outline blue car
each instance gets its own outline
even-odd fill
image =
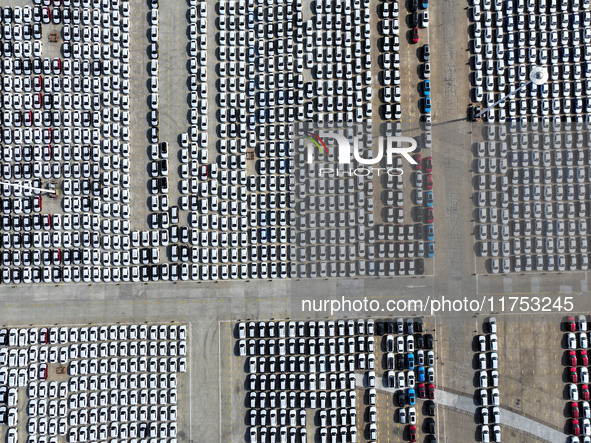
[[[427,240],[429,241],[433,241],[434,239],[434,227],[431,223],[430,225],[427,225]]]
[[[407,366],[409,370],[413,370],[414,368],[414,354],[410,353],[408,353],[407,356]]]
[[[424,97],[423,104],[424,113],[430,113],[431,111],[431,101],[429,97],[425,98]]]
[[[419,366],[418,369],[418,381],[420,382],[424,382],[425,380],[425,369],[423,366]]]
[[[425,97],[429,97],[431,89],[430,88],[430,80],[425,80],[423,83],[423,93]]]
[[[428,258],[432,258],[434,255],[434,243],[432,242],[427,242],[426,247],[426,255]]]
[[[408,402],[411,406],[415,405],[415,401],[416,399],[415,395],[415,391],[413,388],[409,388],[407,392]]]
[[[421,8],[423,9],[427,9],[429,5],[429,0],[422,0],[421,4]]]
[[[426,206],[431,208],[432,206],[433,208],[433,192],[431,191],[427,191],[425,196]]]

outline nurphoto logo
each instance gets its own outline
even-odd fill
[[[317,161],[328,160],[329,156],[328,140],[336,141],[336,161],[340,167],[321,167],[317,170],[320,177],[329,175],[340,176],[348,175],[367,176],[375,173],[379,175],[384,172],[390,175],[403,175],[402,168],[394,167],[394,156],[401,156],[412,165],[418,164],[410,154],[418,148],[415,138],[403,136],[379,136],[375,154],[371,152],[372,157],[368,158],[362,156],[360,146],[359,136],[351,136],[352,144],[344,134],[333,131],[320,131],[316,134],[308,131],[306,139],[306,164],[313,164]],[[385,156],[386,167],[373,167],[382,161]],[[351,168],[352,159],[362,167]],[[318,149],[318,158],[315,162],[314,153]]]

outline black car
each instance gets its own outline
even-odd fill
[[[429,435],[426,440],[426,443],[437,443],[437,439],[436,439],[435,435]]]
[[[165,142],[161,142],[159,146],[160,150],[160,155],[165,158],[168,156],[168,142],[164,141]]]
[[[426,349],[433,349],[433,338],[432,334],[426,334],[425,337],[426,345]]]
[[[427,414],[432,417],[435,416],[435,406],[433,401],[431,400],[427,400],[425,403],[426,408],[427,410]]]
[[[416,236],[417,240],[422,240],[424,237],[424,225],[419,223],[416,228]],[[423,215],[427,213],[425,212],[420,213]],[[424,219],[420,219],[421,221]]]
[[[396,402],[398,407],[404,407],[405,405],[405,395],[404,390],[400,390],[396,391]]]
[[[415,323],[416,332],[418,333],[422,333],[423,331],[424,326],[423,325],[423,320],[419,318]]]
[[[402,354],[396,354],[396,369],[399,370],[403,370],[405,366],[404,355]]]
[[[414,11],[410,16],[410,26],[411,28],[415,28],[418,27],[419,20],[418,13],[418,12]]]
[[[395,369],[395,363],[394,359],[393,354],[388,354],[387,360],[386,363],[386,368],[390,370]]]
[[[375,332],[376,330],[376,335],[382,336],[384,333],[384,323],[382,322],[377,322],[377,326]]]
[[[395,327],[394,322],[390,321],[388,323],[388,333],[394,333],[395,331]]]
[[[386,344],[386,351],[389,352],[393,352],[394,342],[393,340],[385,340]]]
[[[424,260],[422,259],[417,259],[416,266],[418,276],[424,274]]]
[[[425,428],[426,428],[428,433],[430,434],[434,434],[435,432],[435,420],[431,417],[429,417],[425,419]]]
[[[424,347],[424,338],[422,334],[416,334],[415,339],[415,345],[417,349],[423,349]]]
[[[409,0],[408,5],[408,10],[411,12],[417,11],[418,7],[418,0]]]
[[[393,388],[394,388],[396,383],[394,373],[392,372],[390,372],[388,376],[388,387]]]

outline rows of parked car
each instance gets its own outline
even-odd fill
[[[151,195],[148,200],[149,216],[149,227],[153,230],[166,230],[172,225],[180,223],[179,208],[170,201],[169,194],[171,185],[169,181],[169,152],[168,141],[161,141],[159,127],[160,122],[159,117],[160,100],[159,95],[159,29],[160,15],[158,2],[149,2],[150,9],[148,16],[149,33],[148,31],[149,43],[148,48],[149,62],[147,68],[149,74],[148,89],[148,98],[149,112],[147,117],[150,129],[148,136],[150,144],[148,150],[150,160],[148,164],[148,188]],[[161,234],[161,244],[165,245],[169,240],[167,234]],[[164,273],[160,272],[160,278],[166,278]]]
[[[159,255],[148,246],[143,252],[131,243],[130,176],[130,6],[127,0],[90,1],[64,0],[63,2],[35,1],[33,6],[2,8],[3,34],[3,90],[2,173],[5,181],[15,180],[24,187],[2,186],[2,283],[106,281],[138,281],[142,278],[150,279],[150,264],[158,265]],[[43,58],[42,28],[49,23],[60,26],[62,58]],[[63,214],[40,214],[46,194],[30,187],[59,190]]]
[[[498,340],[497,333],[497,321],[495,317],[490,317],[484,325],[488,328],[487,333],[477,336],[477,345],[479,353],[477,355],[477,363],[479,370],[477,374],[479,391],[478,392],[479,405],[478,414],[480,425],[480,429],[481,441],[486,442],[492,441],[497,442],[501,441],[500,417],[499,376]]]
[[[589,140],[586,132],[562,125],[540,133],[527,132],[528,128],[511,126],[487,135],[486,140],[476,143],[474,147],[475,192],[473,196],[476,209],[477,233],[480,256],[488,258],[489,272],[498,273],[550,270],[585,270],[589,266],[587,252],[588,247],[587,228],[588,205],[587,194],[588,181],[587,156],[584,147]]]
[[[377,334],[385,334],[382,347],[385,351],[383,362],[384,369],[383,380],[383,385],[394,389],[394,404],[398,407],[393,418],[402,424],[410,424],[405,431],[405,436],[411,441],[417,441],[417,433],[422,429],[426,437],[426,442],[436,442],[434,397],[435,399],[435,360],[433,335],[425,332],[425,327],[422,318],[395,319],[377,322]],[[425,412],[427,416],[423,422],[422,428],[418,425],[420,412]],[[376,383],[371,380],[376,375],[370,371],[368,377],[370,387]],[[419,400],[426,400],[417,404],[417,395]],[[409,406],[405,407],[406,402]]]
[[[168,324],[154,325],[119,325],[10,328],[0,330],[0,423],[7,425],[7,441],[18,443],[19,409],[26,411],[26,423],[19,426],[25,430],[29,440],[56,442],[60,436],[70,442],[116,438],[160,438],[167,442],[176,442],[177,433],[179,374],[187,371],[187,325]]]
[[[297,169],[295,175],[295,216],[292,224],[295,228],[295,239],[292,269],[300,277],[352,276],[359,275],[384,276],[425,274],[425,259],[433,256],[434,251],[432,158],[415,155],[416,165],[409,181],[414,188],[410,195],[415,206],[410,209],[403,192],[403,178],[399,175],[384,173],[379,175],[374,172],[373,180],[361,174],[321,174],[320,171],[329,170],[336,166],[336,157],[332,150],[321,159],[324,163],[308,164],[309,148],[305,137],[301,137],[296,143],[295,161],[303,167]],[[373,140],[368,127],[358,125],[342,130],[345,137],[356,137],[359,146],[368,146]],[[385,169],[402,167],[402,158],[394,158],[394,165],[385,165],[385,159],[379,164]],[[298,127],[298,133],[304,133],[303,128]]]
[[[293,122],[313,116],[337,123],[367,121],[371,115],[371,89],[368,3],[346,2],[342,5],[318,2],[315,16],[304,23],[301,4],[248,5],[244,2],[221,2],[219,10],[219,100],[215,105],[207,100],[207,5],[194,1],[189,3],[189,130],[179,135],[179,153],[159,137],[159,1],[149,1],[148,25],[149,181],[149,232],[131,231],[129,122],[130,54],[130,8],[128,0],[88,1],[67,0],[63,3],[2,10],[4,22],[17,24],[4,54],[34,54],[31,64],[13,62],[14,56],[4,57],[15,75],[2,82],[17,92],[31,88],[31,112],[3,112],[4,125],[23,124],[6,133],[3,173],[37,187],[60,186],[63,214],[34,217],[42,208],[42,199],[36,191],[4,187],[2,227],[10,232],[3,233],[2,283],[197,280],[331,276],[424,274],[423,255],[432,253],[431,243],[421,243],[420,233],[430,234],[432,228],[416,227],[417,244],[410,233],[394,252],[386,242],[354,252],[364,232],[358,221],[347,232],[349,245],[326,250],[335,260],[315,260],[301,267],[288,265],[288,243],[297,243],[290,213],[295,204],[293,166],[289,145]],[[49,22],[63,26],[62,59],[41,59],[41,26]],[[220,110],[216,159],[208,159],[208,105]],[[340,236],[344,224],[351,224],[350,214],[326,213],[324,239]],[[179,203],[170,201],[171,178],[169,157],[179,154]],[[318,200],[318,206],[342,205],[340,196]],[[303,66],[312,67],[316,78],[304,83]],[[432,192],[415,195],[426,206],[432,205]],[[318,43],[334,43],[351,41],[350,51],[336,44],[319,49]],[[16,93],[6,107],[29,103]],[[30,121],[31,146],[20,142]],[[399,215],[387,208],[385,221],[392,224]],[[386,225],[370,238],[392,233],[393,227]],[[323,248],[309,247],[309,257],[320,257]],[[160,257],[159,246],[167,247],[167,263]],[[420,211],[415,217],[429,220],[430,212]],[[387,200],[398,199],[398,194],[387,194]],[[36,233],[38,225],[49,232]],[[340,259],[345,254],[352,259],[345,262]],[[248,165],[254,159],[254,174]]]
[[[401,101],[401,80],[400,71],[399,2],[381,2],[379,6],[381,14],[381,19],[379,28],[380,32],[380,42],[381,46],[380,50],[379,62],[381,70],[381,79],[380,98],[383,103],[382,108],[382,117],[386,120],[400,120],[402,116]]]
[[[218,99],[215,104],[207,100],[207,4],[200,2],[191,2],[188,13],[189,27],[189,130],[180,135],[180,197],[178,207],[170,207],[173,212],[186,211],[193,245],[201,247],[189,247],[175,239],[167,249],[172,262],[191,262],[199,268],[199,279],[285,278],[290,274],[287,262],[288,212],[293,204],[289,182],[290,160],[288,156],[287,125],[274,123],[293,121],[293,112],[285,112],[285,102],[294,101],[292,73],[287,86],[285,75],[269,74],[266,65],[278,54],[280,62],[276,68],[293,72],[293,65],[288,66],[287,50],[293,53],[293,42],[288,49],[282,41],[271,40],[263,23],[268,14],[278,14],[280,28],[291,27],[293,33],[294,5],[271,5],[263,11],[262,6],[253,7],[247,24],[244,18],[245,2],[223,2],[219,6]],[[215,158],[209,159],[208,120],[211,106],[217,106],[218,135]],[[260,157],[256,164],[256,175],[247,175],[247,147],[257,151]],[[277,136],[279,141],[268,142]],[[255,33],[261,38],[255,42]],[[235,233],[227,235],[228,228]]]
[[[472,67],[473,101],[480,103],[485,107],[490,106],[503,96],[529,82],[532,66],[547,66],[549,81],[541,86],[530,84],[484,115],[485,121],[504,123],[509,119],[526,119],[531,116],[542,121],[567,118],[581,123],[588,120],[591,110],[591,102],[584,96],[591,86],[591,52],[588,47],[591,13],[588,0],[561,1],[531,0],[521,0],[513,2],[505,2],[498,0],[487,0],[486,2],[474,1],[471,6]]]
[[[250,426],[247,433],[250,442],[257,442],[264,438],[290,439],[300,442],[308,441],[308,432],[306,426],[306,408],[316,409],[314,423],[318,428],[311,440],[325,441],[340,437],[348,441],[357,441],[357,400],[355,370],[375,369],[375,345],[373,320],[324,321],[279,321],[241,322],[236,325],[236,353],[240,356],[249,356],[244,368],[248,371],[246,402],[249,409],[247,419]],[[374,390],[369,392],[369,405],[376,405],[376,394]]]
[[[569,438],[569,443],[591,442],[591,413],[589,384],[590,380],[588,367],[589,361],[587,352],[589,345],[589,335],[586,314],[575,316],[569,316],[564,323],[564,333],[563,338],[566,342],[567,358],[568,393],[570,402],[569,407],[570,419],[568,420]]]

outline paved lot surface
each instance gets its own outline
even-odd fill
[[[135,2],[131,10],[130,49],[131,55],[131,95],[131,181],[132,185],[131,190],[132,229],[144,230],[148,228],[148,199],[150,194],[148,188],[148,133],[149,127],[147,118],[149,111],[147,100],[149,75],[148,69],[149,59],[147,52],[148,44],[147,32],[149,28],[147,16],[149,12],[148,2]]]
[[[150,321],[175,321],[191,323],[191,411],[181,415],[180,425],[186,436],[184,440],[198,442],[243,441],[243,436],[232,432],[244,424],[240,386],[230,382],[243,379],[242,368],[222,364],[233,352],[229,319],[327,318],[327,311],[301,313],[299,299],[317,297],[337,299],[370,296],[377,299],[432,300],[492,297],[496,301],[492,311],[500,312],[498,301],[503,296],[573,296],[576,312],[590,312],[590,305],[587,272],[493,276],[476,276],[474,253],[470,140],[472,127],[463,120],[469,102],[468,91],[466,12],[462,2],[432,2],[431,15],[432,71],[439,74],[432,76],[434,100],[433,116],[436,238],[435,276],[419,278],[269,281],[207,284],[93,285],[2,288],[0,307],[0,324],[57,324]],[[501,406],[508,411],[525,416],[528,421],[503,423],[504,441],[534,442],[544,438],[528,436],[516,430],[533,421],[562,432],[565,420],[560,405],[564,404],[559,324],[562,314],[507,314],[496,314],[499,321]],[[174,144],[178,134],[186,129],[186,122],[172,117],[174,108],[187,109],[185,90],[171,86],[186,81],[186,8],[183,2],[169,2],[161,8],[171,19],[162,21],[160,50],[161,138]],[[147,173],[146,102],[135,98],[146,92],[147,5],[142,0],[133,8],[132,47],[135,58],[132,63],[133,143],[132,172],[134,229],[146,228]],[[438,388],[470,399],[475,393],[472,338],[482,328],[483,314],[473,318],[473,313],[459,312],[437,315],[437,331],[439,355]],[[452,408],[446,405],[438,409],[438,421],[448,441],[472,441],[477,433],[476,419],[466,408]],[[398,439],[401,433],[391,418],[394,410],[387,394],[380,392],[377,399],[380,407],[379,429]],[[414,57],[401,32],[402,58],[410,82],[415,66],[403,60]],[[418,123],[415,93],[409,85],[407,103],[411,123]],[[333,317],[365,317],[369,315],[338,310]],[[211,73],[214,59],[213,38],[207,50]],[[171,171],[179,167],[172,156]],[[209,20],[210,34],[215,32],[215,25]],[[215,107],[209,106],[211,122]],[[210,76],[210,94],[215,90]]]

